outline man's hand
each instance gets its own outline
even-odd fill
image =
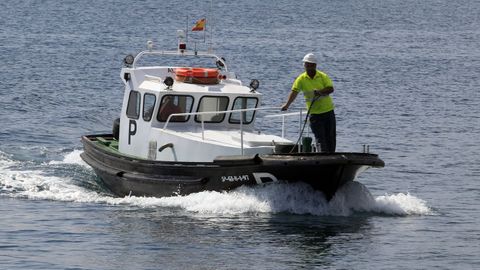
[[[334,91],[333,87],[326,87],[326,88],[319,90],[321,89],[315,90],[314,91],[314,95],[317,96],[321,96],[319,97],[326,96],[327,96],[334,92]]]
[[[327,95],[323,93],[322,90],[314,90],[314,95],[319,97],[323,96]]]
[[[289,108],[290,104],[294,101],[298,93],[292,90],[289,95],[288,98],[287,102],[283,105],[282,104],[281,111],[285,111]]]

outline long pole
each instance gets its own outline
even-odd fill
[[[297,145],[298,149],[298,152],[300,152],[300,147],[299,143],[302,137],[307,121],[310,115],[311,107],[312,109],[313,105],[317,100],[320,96],[316,96],[318,97],[314,97],[307,112],[307,114],[304,121],[303,126],[300,131],[300,132],[299,136],[295,145]],[[293,153],[292,152],[294,149],[294,147],[293,146],[289,153]]]

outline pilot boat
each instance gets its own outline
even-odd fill
[[[355,153],[350,152],[320,153],[305,140],[300,145],[284,136],[288,127],[292,127],[293,118],[301,127],[305,112],[281,113],[279,108],[261,107],[262,94],[257,91],[259,81],[253,80],[247,87],[228,69],[226,61],[213,53],[187,50],[183,37],[180,32],[177,50],[170,51],[153,50],[152,42],[148,42],[148,49],[137,54],[125,57],[120,77],[125,87],[120,117],[114,121],[113,133],[81,136],[84,150],[80,157],[92,167],[106,188],[118,196],[151,196],[158,197],[183,195],[204,191],[228,191],[244,185],[263,185],[267,184],[305,182],[316,190],[322,191],[327,199],[331,199],[339,188],[346,183],[352,181],[362,172],[371,167],[383,167],[384,163],[378,156],[367,151]],[[268,133],[257,127],[258,123],[270,123],[277,120],[281,129],[281,134]],[[292,113],[299,117],[291,117]]]

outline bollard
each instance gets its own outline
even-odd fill
[[[310,137],[302,137],[302,152],[307,153],[313,152],[312,151],[312,138]]]

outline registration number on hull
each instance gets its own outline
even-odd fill
[[[278,182],[278,179],[273,175],[269,173],[261,172],[256,172],[258,173],[253,173],[253,176],[255,180],[258,184],[261,184],[273,182]],[[249,181],[250,179],[249,175],[234,175],[230,176],[221,176],[221,181],[224,182],[238,182]]]
[[[245,181],[249,181],[249,176],[247,175],[237,175],[235,176],[221,176],[221,181],[224,182],[236,182]]]

